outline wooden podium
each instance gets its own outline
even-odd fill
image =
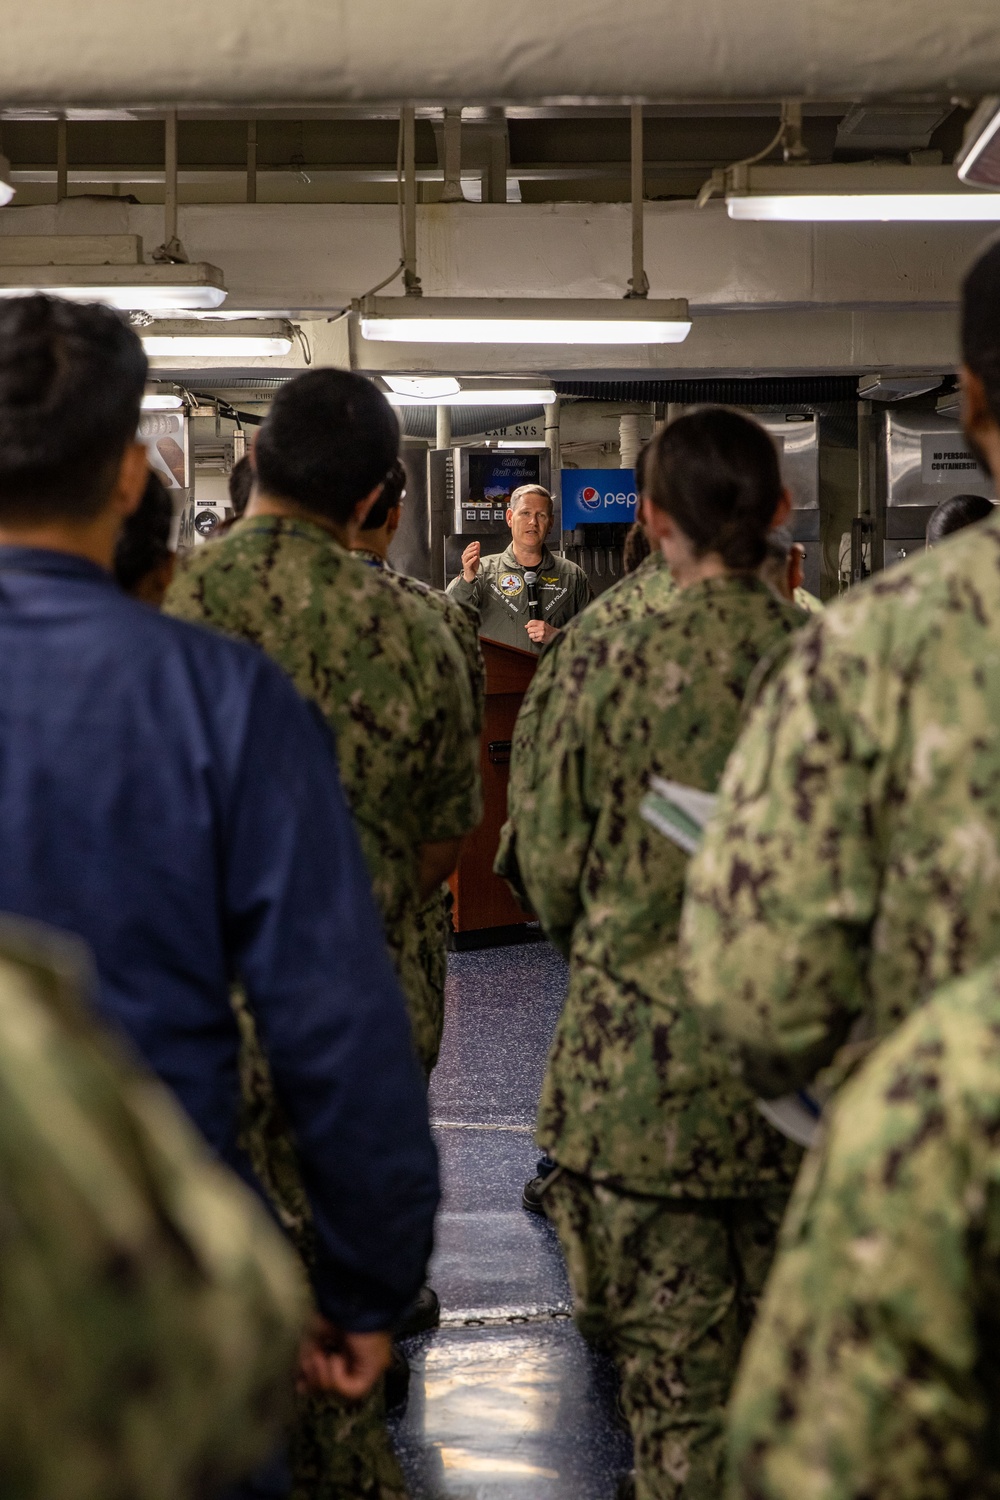
[[[453,923],[456,933],[527,923],[530,919],[512,896],[505,882],[495,875],[492,868],[507,810],[507,789],[512,736],[520,704],[537,667],[538,655],[482,637],[480,641],[486,668],[486,699],[480,758],[485,816],[477,829],[465,841],[455,874],[450,883],[454,899]]]

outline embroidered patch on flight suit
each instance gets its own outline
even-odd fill
[[[512,573],[507,573],[500,576],[498,580],[499,588],[505,596],[510,597],[520,594],[525,586],[522,576]]]

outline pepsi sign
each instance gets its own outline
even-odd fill
[[[625,523],[629,524],[635,519],[637,500],[634,469],[565,469],[561,470],[562,523],[564,531],[591,524]]]

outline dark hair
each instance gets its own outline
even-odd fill
[[[639,450],[636,459],[634,472],[635,476],[635,488],[637,496],[640,500],[645,492],[647,477],[647,470],[652,444],[652,440],[643,444]]]
[[[106,502],[126,445],[136,437],[148,364],[140,340],[118,312],[97,304],[79,304],[39,294],[3,300],[0,306],[0,519],[34,522],[61,518],[88,519],[98,514]]]
[[[673,518],[700,557],[710,552],[718,553],[729,570],[754,571],[764,559],[768,535],[783,489],[776,446],[762,427],[750,418],[724,407],[705,408],[679,417],[660,432],[652,444],[647,467],[647,493],[653,504]]]
[[[960,494],[947,497],[936,506],[928,522],[926,530],[926,542],[928,546],[938,543],[946,536],[984,519],[994,512],[994,503],[982,496],[970,494]]]
[[[634,572],[651,552],[651,546],[644,528],[640,522],[636,520],[629,529],[626,535],[623,548],[623,559],[624,573],[629,574]]]
[[[232,468],[228,481],[228,487],[231,504],[236,518],[242,517],[245,512],[253,485],[254,477],[253,467],[249,455],[244,455]]]
[[[271,495],[295,502],[306,509],[342,525],[349,520],[355,506],[383,480],[398,454],[399,428],[394,411],[372,382],[359,375],[331,367],[305,373],[283,386],[274,397],[255,444],[255,465],[260,488]]]
[[[155,473],[150,473],[139,507],[126,519],[117,542],[114,559],[114,574],[121,588],[131,593],[142,579],[166,562],[170,554],[169,542],[173,515],[173,506],[170,492]]]
[[[962,288],[961,331],[962,357],[968,368],[982,380],[988,404],[994,419],[1000,422],[1000,237],[991,242],[966,273]]]
[[[375,531],[385,525],[390,511],[401,504],[405,490],[407,479],[406,472],[401,460],[397,459],[389,470],[383,482],[382,493],[375,502],[361,526],[362,531]]]
[[[788,529],[784,527],[770,532],[765,542],[765,553],[758,570],[758,575],[782,597],[790,598],[788,582],[789,561],[792,543]]]

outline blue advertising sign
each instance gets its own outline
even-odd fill
[[[564,531],[591,524],[623,523],[630,524],[635,518],[637,502],[634,469],[561,469],[562,523]]]

